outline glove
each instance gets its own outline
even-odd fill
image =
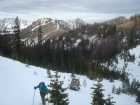
[[[33,88],[36,89],[36,87]]]

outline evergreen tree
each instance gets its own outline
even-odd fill
[[[98,35],[99,39],[101,37],[101,33],[99,29]]]
[[[121,87],[120,87],[116,89],[116,94],[120,95],[121,91]]]
[[[39,58],[40,61],[43,57],[44,50],[42,45],[42,33],[44,32],[42,30],[41,20],[39,20],[39,27],[38,27],[38,44],[36,45],[36,47],[35,47],[35,53],[37,58]],[[41,63],[39,62],[39,63]],[[40,65],[41,65],[41,64]]]
[[[137,94],[136,99],[136,103],[137,101],[140,105],[140,90]]]
[[[64,71],[65,70],[64,57],[63,52],[61,55],[61,71]]]
[[[104,30],[103,34],[103,38],[106,38],[106,34]]]
[[[42,45],[42,35],[43,31],[42,30],[41,21],[39,21],[38,34],[38,44],[41,45]]]
[[[116,88],[114,84],[112,88],[112,93],[115,94],[116,92]]]
[[[20,57],[21,53],[21,46],[20,33],[20,22],[18,17],[16,17],[14,27],[13,26],[14,31],[13,42],[13,57],[15,58]]]
[[[114,25],[112,30],[114,34],[116,31],[116,25]]]
[[[121,32],[121,36],[123,39],[124,35],[122,29]]]
[[[128,76],[126,79],[125,77],[125,79],[122,83],[122,93],[123,93],[127,94],[130,88],[130,84]]]
[[[93,93],[91,93],[92,97],[92,101],[91,105],[104,105],[105,104],[105,100],[103,99],[104,95],[104,94],[101,92],[105,90],[101,88],[103,87],[102,83],[99,82],[101,82],[99,79],[97,84],[92,84],[96,87],[92,87],[91,89],[94,89]]]
[[[64,81],[59,81],[60,75],[59,77],[58,72],[55,72],[55,75],[53,75],[54,79],[51,79],[51,81],[49,85],[47,86],[51,88],[51,90],[49,90],[50,95],[49,102],[52,102],[53,100],[54,104],[55,105],[68,105],[69,103],[68,94],[67,93],[63,93],[65,92],[67,88],[62,88],[63,82]],[[55,103],[54,101],[55,99]]]
[[[71,74],[71,78],[75,78],[76,77],[73,71]]]
[[[52,77],[51,73],[49,69],[47,69],[48,78],[52,78]]]
[[[74,74],[73,72],[71,75],[71,83],[69,84],[69,88],[72,90],[79,90],[80,88],[80,83],[79,78],[78,80]]]
[[[108,95],[108,99],[106,99],[106,104],[104,105],[114,105],[114,103],[117,103],[110,100],[113,99],[113,96],[112,98],[110,94]]]
[[[109,82],[114,82],[112,75],[109,80]]]
[[[6,56],[11,54],[11,49],[12,51],[11,47],[11,43],[10,45],[11,41],[11,40],[8,36],[4,35],[0,35],[0,54],[2,55],[6,55]]]

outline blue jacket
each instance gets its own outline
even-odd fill
[[[47,86],[44,84],[41,88],[40,85],[36,86],[36,88],[39,88],[40,92],[47,92],[48,90]]]

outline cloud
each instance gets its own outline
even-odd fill
[[[140,6],[139,7],[140,1],[140,0],[9,0],[0,0],[0,18],[14,17],[19,16],[19,18],[22,18],[28,20],[28,19],[33,20],[35,20],[39,18],[44,18],[48,17],[59,19],[63,19],[68,20],[66,19],[81,18],[89,22],[98,21],[102,21],[106,19],[110,19],[119,16],[128,16],[136,14],[139,14]]]

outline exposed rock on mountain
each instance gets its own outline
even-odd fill
[[[50,37],[58,36],[64,33],[66,33],[70,30],[72,30],[76,28],[80,28],[81,26],[87,24],[84,21],[78,18],[79,19],[69,21],[59,20],[54,20],[50,18],[44,18],[33,22],[31,25],[26,28],[27,29],[22,30],[21,34],[21,38],[23,39],[28,38],[30,40],[34,40],[35,42],[37,41],[38,31],[38,27],[41,26],[42,26],[43,36],[42,35],[43,40],[44,40]],[[41,22],[41,25],[39,25],[39,22]]]
[[[103,23],[114,24],[121,24],[119,23],[123,22],[127,20],[127,18],[123,16],[119,16],[119,17],[106,21]]]
[[[61,29],[59,25],[56,23],[50,18],[42,18],[44,19],[40,19],[36,21],[35,21],[29,26],[25,29],[21,31],[21,35],[20,33],[22,39],[24,39],[28,38],[30,40],[34,40],[35,42],[37,41],[38,33],[38,27],[41,26],[42,26],[42,31],[43,31],[42,35],[43,35],[42,37],[44,40],[49,37],[56,36],[54,35],[59,35],[67,31],[64,31],[66,30]],[[41,25],[39,25],[39,22],[41,22]]]
[[[78,18],[74,20],[65,21],[63,20],[54,20],[50,18],[44,18],[40,19],[36,20],[38,21],[30,22],[32,21],[22,20],[20,18],[20,25],[21,33],[20,35],[22,39],[27,39],[37,41],[38,29],[39,25],[40,27],[39,23],[41,20],[41,24],[43,33],[43,38],[42,36],[43,40],[44,40],[49,37],[53,37],[57,35],[58,36],[69,31],[70,30],[77,29],[75,28],[80,28],[81,26],[86,24],[83,20]],[[0,34],[12,34],[13,32],[13,30],[15,18],[6,18],[4,19],[0,19]]]

